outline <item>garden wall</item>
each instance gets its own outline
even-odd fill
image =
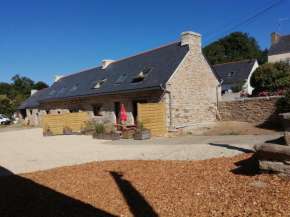
[[[220,103],[219,110],[222,121],[229,121],[250,122],[256,122],[258,123],[267,121],[277,125],[279,123],[278,116],[275,112],[275,102],[281,97],[274,96],[272,97],[262,97],[250,98],[228,101],[221,101]]]

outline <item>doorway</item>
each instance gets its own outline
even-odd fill
[[[115,102],[114,105],[114,110],[116,118],[116,124],[120,124],[121,122],[120,118],[121,108],[121,103],[119,102]]]
[[[138,111],[137,106],[138,103],[142,104],[147,103],[148,103],[148,100],[140,100],[136,101],[133,101],[132,105],[133,103],[133,112],[134,124],[137,124]]]

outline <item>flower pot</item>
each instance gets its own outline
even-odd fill
[[[71,135],[72,133],[72,129],[63,129],[63,135]]]
[[[125,139],[133,139],[134,138],[135,130],[123,130],[122,133],[122,138]]]
[[[92,135],[92,138],[95,139],[104,139],[104,133],[98,133],[94,132]]]
[[[151,137],[151,130],[145,130],[143,131],[136,131],[135,134],[134,139],[137,140],[141,140],[150,139]]]
[[[95,130],[85,130],[85,135],[88,135],[86,136],[91,135],[92,135],[94,131]]]
[[[104,135],[104,139],[107,140],[119,140],[120,138],[120,133],[109,133],[111,134],[105,133]]]
[[[50,131],[46,132],[43,132],[43,136],[45,137],[49,136],[53,136],[53,133]]]

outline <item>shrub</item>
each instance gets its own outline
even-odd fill
[[[88,120],[86,123],[85,130],[93,130],[94,129],[94,125],[96,123],[92,120]]]
[[[277,100],[276,104],[275,102],[276,111],[277,113],[281,113],[290,112],[290,91],[287,91],[284,97],[281,98]]]
[[[45,132],[49,132],[50,130],[50,126],[47,124],[44,125],[44,130]]]
[[[240,81],[236,83],[234,83],[234,87],[231,88],[234,93],[236,93],[240,92],[243,88],[243,85],[246,83],[244,81]]]
[[[116,128],[114,124],[110,123],[105,123],[104,125],[104,129],[105,133],[109,134],[110,133],[115,133],[116,132]]]
[[[290,86],[290,64],[283,62],[277,62],[275,63],[267,63],[263,65],[262,65],[256,69],[251,77],[250,84],[251,82],[251,86],[255,88],[253,92],[255,96],[257,93],[265,91],[270,92],[274,92],[280,90],[288,89]]]
[[[142,131],[146,128],[144,128],[144,123],[141,121],[137,119],[137,131]]]
[[[105,128],[103,123],[101,122],[98,123],[98,122],[94,124],[94,129],[96,133],[104,133],[105,132]]]

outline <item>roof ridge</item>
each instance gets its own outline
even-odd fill
[[[119,60],[113,62],[110,64],[114,64],[114,63],[122,61],[127,59],[132,58],[136,56],[138,56],[149,52],[163,48],[177,43],[178,43],[182,42],[180,40],[169,44],[168,44],[152,49],[151,49],[147,51],[136,54],[125,58],[123,58]],[[96,67],[95,67],[81,71],[71,74],[65,76],[61,78],[60,79],[70,76],[81,73],[87,71],[101,67],[103,66],[98,66]]]
[[[252,61],[257,60],[256,57],[255,59],[251,59],[236,61],[229,62],[218,64],[213,65],[213,66],[217,66],[221,65],[230,64],[241,62]]]
[[[49,89],[49,87],[45,88],[42,89],[37,91],[38,92],[42,91],[46,89]]]

